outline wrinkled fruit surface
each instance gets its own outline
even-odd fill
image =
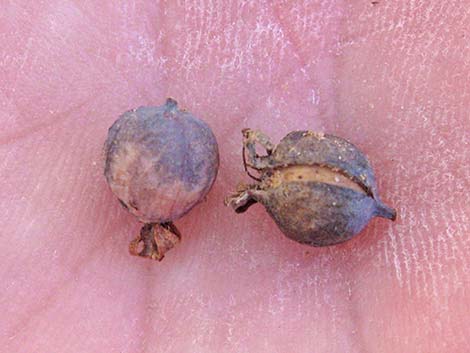
[[[215,180],[218,168],[218,151],[216,139],[208,125],[188,112],[179,110],[175,101],[169,98],[164,106],[156,107],[142,107],[125,113],[110,127],[105,146],[106,161],[105,166],[105,176],[113,192],[129,210],[144,223],[162,223],[172,221],[184,215],[206,195]]]
[[[258,183],[241,187],[238,192],[226,198],[226,203],[234,208],[237,213],[246,211],[248,207],[257,202],[263,204],[268,212],[286,236],[301,243],[316,246],[325,246],[341,243],[351,238],[362,230],[373,217],[377,216],[395,220],[396,211],[382,203],[378,195],[375,179],[371,166],[364,154],[349,142],[336,136],[305,131],[294,131],[285,136],[277,146],[273,145],[265,135],[260,132],[244,129],[244,158],[246,166],[259,172]],[[255,144],[261,144],[267,151],[266,156],[258,156]]]
[[[219,159],[217,142],[211,130],[207,124],[186,111],[178,109],[176,101],[170,98],[161,107],[142,107],[125,113],[110,127],[105,146],[106,161],[105,166],[105,177],[113,192],[124,206],[141,221],[145,223],[140,233],[130,244],[129,250],[132,255],[161,260],[166,252],[176,245],[181,240],[181,234],[172,222],[185,214],[206,196],[215,180],[218,169]]]

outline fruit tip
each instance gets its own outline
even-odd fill
[[[168,97],[165,104],[166,108],[170,110],[176,109],[178,104],[176,100],[170,97]]]
[[[377,216],[388,219],[394,221],[395,221],[397,217],[397,210],[386,205],[379,201],[378,203],[377,201],[377,208],[376,212]]]

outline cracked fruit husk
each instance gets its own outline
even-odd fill
[[[246,172],[257,181],[249,185],[240,185],[237,191],[226,198],[225,203],[230,206],[238,213],[244,212],[254,203],[261,203],[285,235],[298,242],[314,246],[327,246],[341,243],[350,239],[361,231],[373,217],[381,217],[396,220],[396,211],[383,203],[379,198],[374,173],[365,155],[352,144],[344,139],[331,135],[306,131],[294,131],[285,136],[277,146],[273,145],[268,137],[259,131],[244,129],[243,134],[243,158]],[[267,151],[265,155],[258,155],[256,148],[257,143]],[[248,168],[257,172],[258,176],[249,174]]]

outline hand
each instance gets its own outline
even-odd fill
[[[430,0],[425,3],[380,1],[335,2],[315,0],[303,2],[141,1],[8,2],[0,5],[0,86],[2,227],[0,348],[6,352],[459,352],[468,350],[469,302],[469,203],[465,201],[470,187],[468,55],[468,2]],[[350,140],[368,155],[375,170],[382,199],[399,210],[396,223],[376,218],[355,240],[330,248],[310,248],[285,238],[259,204],[240,216],[222,204],[240,181],[249,182],[241,161],[241,128],[261,129],[276,142],[291,130],[307,129],[330,132]],[[103,178],[102,147],[109,126],[124,111],[142,105],[161,105],[168,95],[209,123],[218,138],[221,157],[219,176],[206,201],[176,223],[184,240],[159,263],[130,256],[126,248],[142,226],[118,204]]]

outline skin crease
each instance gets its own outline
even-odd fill
[[[0,284],[0,347],[6,352],[463,352],[468,349],[470,270],[470,207],[466,197],[470,184],[469,53],[470,1],[361,1],[91,1],[45,1],[37,2],[11,1],[0,4],[0,121],[1,255]],[[329,132],[349,139],[368,155],[375,170],[382,199],[399,210],[396,223],[376,218],[355,240],[330,248],[307,248],[284,237],[260,205],[239,216],[221,202],[239,181],[249,182],[241,163],[241,128],[260,129],[277,141],[291,130],[309,129]],[[176,223],[184,239],[160,264],[128,256],[127,247],[141,225],[120,206],[105,183],[101,153],[108,126],[124,111],[141,105],[162,104],[167,96],[175,97],[180,104],[209,123],[219,141],[221,163],[218,178],[206,201]]]

